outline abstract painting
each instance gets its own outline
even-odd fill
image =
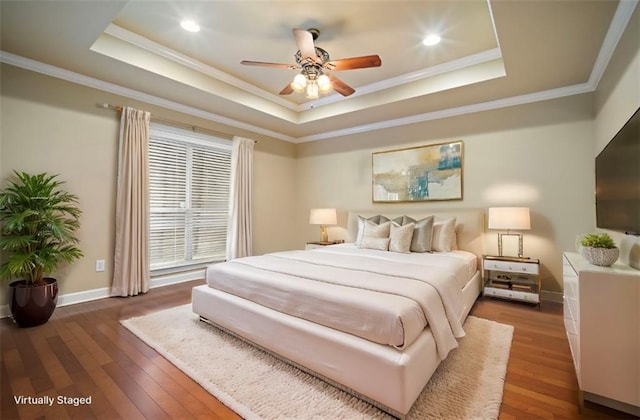
[[[463,144],[461,140],[452,142],[435,144],[381,152],[373,152],[372,157],[373,202],[401,202],[443,200],[462,200],[462,192]]]

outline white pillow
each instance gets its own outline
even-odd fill
[[[366,220],[364,226],[363,240],[366,238],[389,238],[390,228],[391,222],[388,221],[380,224],[378,224],[368,220]]]
[[[457,241],[455,235],[455,226],[456,218],[445,220],[436,220],[433,225],[432,248],[433,251],[447,252],[452,250]]]
[[[362,240],[360,247],[363,248],[374,249],[378,250],[387,251],[389,246],[390,238],[383,238],[367,237],[365,236]]]
[[[414,232],[415,223],[409,223],[404,225],[400,225],[395,222],[392,222],[390,229],[389,251],[404,253],[411,253],[411,248],[412,240]]]

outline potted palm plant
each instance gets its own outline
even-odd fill
[[[43,173],[33,175],[23,172],[14,171],[14,176],[8,180],[8,185],[0,193],[0,249],[3,253],[3,261],[0,265],[0,278],[13,280],[9,286],[9,304],[13,319],[20,327],[30,327],[46,323],[52,315],[57,303],[58,291],[57,280],[47,276],[54,272],[61,262],[71,262],[83,256],[82,252],[76,245],[78,241],[74,234],[79,227],[79,219],[81,212],[77,206],[78,197],[59,188],[65,182],[58,180],[58,175]]]

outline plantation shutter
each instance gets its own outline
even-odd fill
[[[152,122],[150,133],[149,156],[150,198],[150,266],[152,270],[171,268],[222,260],[225,258],[232,145],[230,141]]]

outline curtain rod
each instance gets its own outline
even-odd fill
[[[223,137],[231,140],[233,137],[233,135],[213,130],[192,125],[177,121],[155,117],[151,116],[151,121],[163,122],[168,124],[191,128],[195,133],[196,131],[207,132],[213,134],[219,137]],[[123,110],[123,106],[109,104],[107,103],[102,103],[97,106],[104,109],[111,109],[117,112],[121,112]],[[254,144],[258,144],[258,140],[254,140]]]

